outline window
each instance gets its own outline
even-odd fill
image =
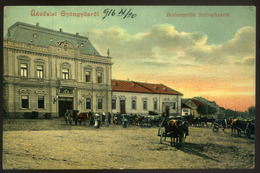
[[[91,109],[91,98],[86,98],[86,109]]]
[[[85,74],[85,80],[86,82],[90,82],[90,71],[86,71]]]
[[[183,109],[183,112],[188,112],[188,109]]]
[[[116,100],[114,99],[112,99],[112,109],[116,109]]]
[[[98,83],[102,83],[102,72],[97,72],[97,81]]]
[[[28,64],[24,63],[21,63],[20,66],[20,72],[22,77],[27,77],[28,75]]]
[[[154,110],[157,110],[157,101],[154,101]]]
[[[62,79],[69,79],[69,69],[65,68],[63,69],[62,70]]]
[[[44,108],[44,96],[38,96],[38,108]]]
[[[21,96],[21,102],[22,108],[27,108],[28,110],[29,106],[29,96]]]
[[[134,109],[135,111],[136,107],[136,100],[132,100],[132,109]]]
[[[98,100],[98,109],[102,109],[102,99],[100,97]]]
[[[41,65],[37,65],[37,78],[43,79],[43,66]]]
[[[173,102],[173,109],[176,109],[176,102]]]
[[[146,110],[147,110],[147,101],[145,100],[143,100],[143,109]]]

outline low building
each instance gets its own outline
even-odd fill
[[[54,117],[63,116],[66,109],[73,109],[82,112],[86,112],[90,111],[97,112],[111,112],[111,74],[112,62],[110,56],[101,56],[86,36],[81,36],[77,33],[74,34],[63,32],[62,28],[58,31],[42,27],[38,23],[34,25],[18,22],[8,28],[8,33],[3,42],[4,67],[3,72],[3,107],[5,116],[18,118],[23,117],[24,113],[37,112],[40,117],[49,112]]]
[[[190,111],[191,115],[195,116],[193,117],[198,117],[199,115],[198,111],[197,110],[198,106],[204,104],[202,103],[198,100],[189,98],[185,99],[186,98],[182,99],[182,103],[186,105],[190,108]]]
[[[132,81],[112,80],[112,104],[111,102],[112,108],[112,113],[119,113],[140,114],[147,115],[149,111],[153,111],[160,114],[164,113],[171,115],[181,115],[181,99],[183,94],[162,84],[158,84],[146,83]]]
[[[182,103],[181,111],[181,115],[184,116],[191,115],[191,108],[185,104]]]

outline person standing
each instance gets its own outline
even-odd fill
[[[106,116],[104,111],[101,117],[102,117],[102,125],[106,124],[105,123]]]
[[[108,123],[110,126],[111,122],[111,114],[112,113],[108,112]]]
[[[227,121],[225,117],[224,118],[222,122],[223,130],[224,133],[227,126]]]

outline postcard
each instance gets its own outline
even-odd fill
[[[255,134],[256,74],[256,6],[238,6],[136,6],[119,5],[79,6],[16,6],[6,5],[3,10],[3,129],[2,170],[80,170],[109,169],[113,170],[130,169],[255,169]]]

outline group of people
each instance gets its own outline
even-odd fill
[[[103,111],[102,115],[101,113],[88,112],[88,117],[87,115],[86,119],[89,119],[89,123],[91,126],[100,127],[100,125],[105,124],[107,121],[107,124],[111,124],[111,120],[112,116],[110,112],[107,113],[107,116]],[[66,124],[72,124],[73,121],[75,121],[80,113],[79,111],[67,110],[65,111],[64,117]]]
[[[98,128],[102,125],[105,125],[107,122],[107,125],[110,125],[111,123],[111,118],[112,116],[110,112],[107,113],[107,115],[106,117],[106,113],[103,112],[102,114],[100,113],[95,113],[95,114],[92,112],[89,113],[90,117],[89,116],[90,120],[90,125]]]
[[[223,130],[222,128],[223,132],[225,132],[225,130],[227,127],[227,120],[224,116],[223,120],[219,121],[218,119],[215,120],[212,131],[215,132],[217,132],[219,128],[219,125],[222,125]]]

